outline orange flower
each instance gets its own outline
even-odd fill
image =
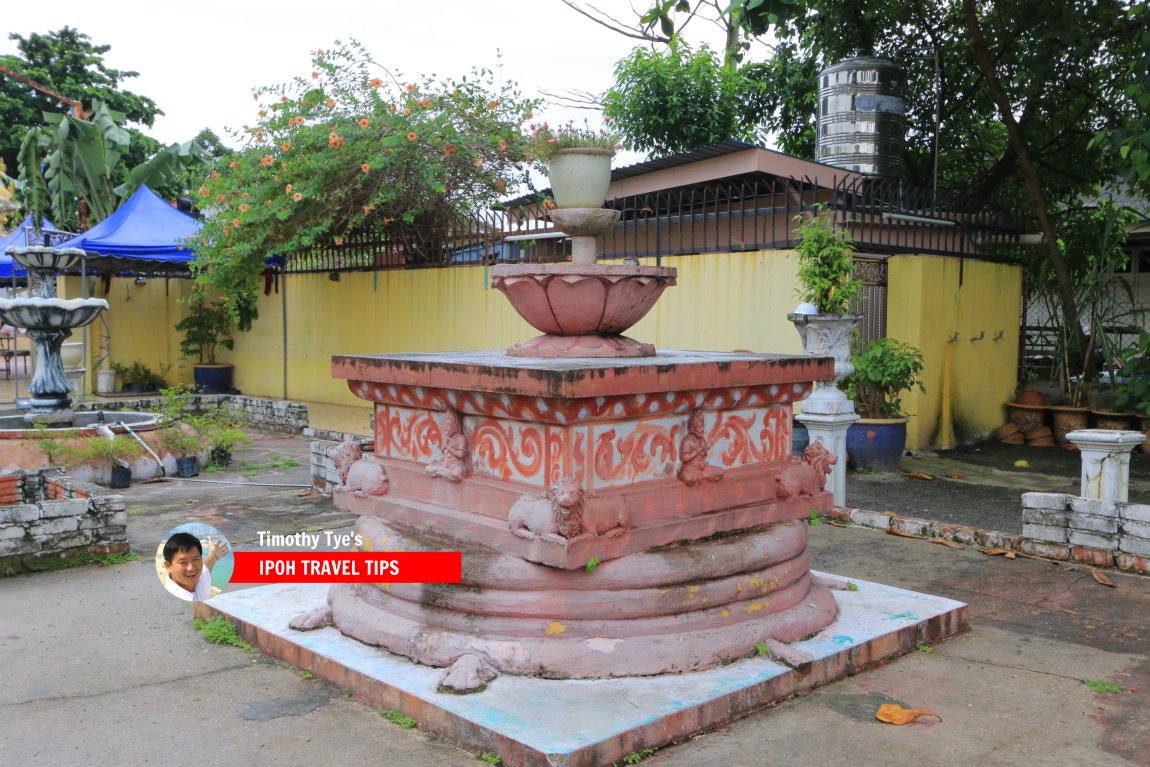
[[[270,156],[263,156],[261,159],[261,166],[268,167],[272,166],[274,163],[274,159]]]
[[[242,199],[246,200],[250,198],[250,193],[244,192],[242,195]]]
[[[302,194],[298,192],[293,195],[293,200],[297,202],[301,200],[302,198]]]
[[[206,186],[201,186],[198,191],[202,197],[208,197],[210,193]]]
[[[282,142],[281,147],[282,151],[286,152],[290,150],[291,146],[289,142]]]
[[[233,161],[229,163],[229,168],[234,169],[238,167],[238,163],[237,161]]]
[[[409,93],[415,91],[416,87],[414,84],[407,84],[406,89]]]
[[[443,151],[445,156],[449,156],[453,154],[457,151],[457,147],[454,144],[450,144],[445,147]]]
[[[281,102],[283,103],[287,103],[289,100],[287,96],[281,96]]]
[[[477,167],[481,167],[483,163],[482,158],[478,157],[476,157],[474,161],[474,165]]]
[[[293,185],[289,183],[285,187],[285,193],[291,193],[293,188]]]
[[[239,207],[239,211],[242,213],[246,213],[248,211],[249,207],[249,206],[245,204],[241,204]],[[246,200],[246,196],[245,194],[245,198]]]
[[[494,101],[488,103],[486,107],[490,112],[496,109],[500,106],[500,101]]]
[[[383,81],[379,78],[372,78],[369,82],[370,86],[374,88],[379,88],[383,85]]]
[[[370,120],[367,118],[360,118],[358,122],[359,127],[366,129],[370,124]]]
[[[336,105],[336,103],[334,99],[329,97],[326,101],[327,106],[330,108],[334,108]]]
[[[240,226],[240,222],[239,218],[234,218],[232,223],[234,228],[239,228]]]
[[[422,102],[422,106],[425,108],[429,108],[431,104],[430,98],[429,100],[425,98]]]
[[[407,135],[407,139],[410,141],[415,141],[417,138],[417,134],[414,132],[409,132]]]
[[[366,174],[370,172],[370,165],[367,163],[363,163],[361,166],[361,171]]]
[[[409,108],[404,108],[403,112],[401,113],[405,116],[409,116],[411,113],[411,109]]]
[[[214,180],[218,179],[218,175],[217,171],[213,170],[212,170],[210,174],[210,178]]]
[[[231,228],[226,226],[222,228],[226,236],[230,236],[231,232]]]
[[[224,201],[225,197],[223,194],[218,194],[214,197],[216,201],[220,202]]]
[[[318,77],[318,72],[312,70],[311,75],[311,79],[317,79]]]
[[[263,118],[267,116],[267,114],[266,110],[260,110],[258,113],[259,117]]]
[[[371,206],[369,205],[364,205],[363,207],[363,211],[364,215],[368,215],[369,214],[371,210]]]

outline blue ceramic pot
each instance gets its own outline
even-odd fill
[[[905,448],[908,418],[899,419],[863,419],[849,426],[846,438],[847,461],[849,469],[875,469],[885,471],[892,471],[896,469]]]

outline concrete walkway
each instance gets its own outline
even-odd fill
[[[308,493],[307,439],[264,435],[236,455],[250,467],[200,477],[214,482],[155,482],[128,489],[129,535],[141,561],[0,579],[0,764],[170,764],[174,742],[188,747],[180,758],[206,765],[475,765],[476,757],[411,729],[403,729],[334,688],[306,679],[269,659],[206,643],[191,627],[191,610],[161,589],[152,559],[158,542],[175,524],[202,520],[222,530],[237,550],[255,549],[256,530],[289,533],[313,526],[339,529],[350,522],[327,499]],[[1086,567],[1023,558],[1008,560],[852,527],[821,525],[810,529],[816,569],[968,601],[973,631],[927,652],[920,652],[650,755],[645,764],[722,766],[885,765],[1150,765],[1150,579],[1108,571],[1114,589],[1097,583]],[[879,703],[889,700],[937,712],[943,719],[926,718],[903,728],[882,724],[872,718]],[[1081,680],[1100,679],[1138,692],[1096,692]]]

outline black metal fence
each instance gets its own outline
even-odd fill
[[[991,258],[994,245],[1010,245],[1019,231],[1018,221],[994,208],[962,204],[897,182],[855,177],[834,180],[831,185],[765,176],[761,179],[722,181],[614,199],[605,206],[621,211],[621,222],[600,241],[600,259],[645,258],[720,252],[793,248],[796,217],[823,205],[833,209],[840,224],[848,227],[860,250],[875,255],[909,253]],[[306,252],[287,257],[286,272],[322,272],[563,261],[570,257],[570,239],[548,221],[543,203],[527,203],[508,209],[476,212],[439,225],[436,238],[395,226],[334,238]]]

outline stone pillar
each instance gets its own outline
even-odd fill
[[[1080,450],[1082,463],[1080,495],[1085,498],[1127,503],[1129,495],[1129,468],[1131,451],[1146,438],[1141,432],[1093,429],[1071,431],[1066,438]]]
[[[846,436],[848,427],[860,418],[854,413],[821,414],[808,412],[805,410],[795,418],[807,427],[811,443],[820,442],[829,451],[838,457],[838,461],[833,467],[827,481],[827,489],[832,492],[835,506],[845,506],[846,456]]]

